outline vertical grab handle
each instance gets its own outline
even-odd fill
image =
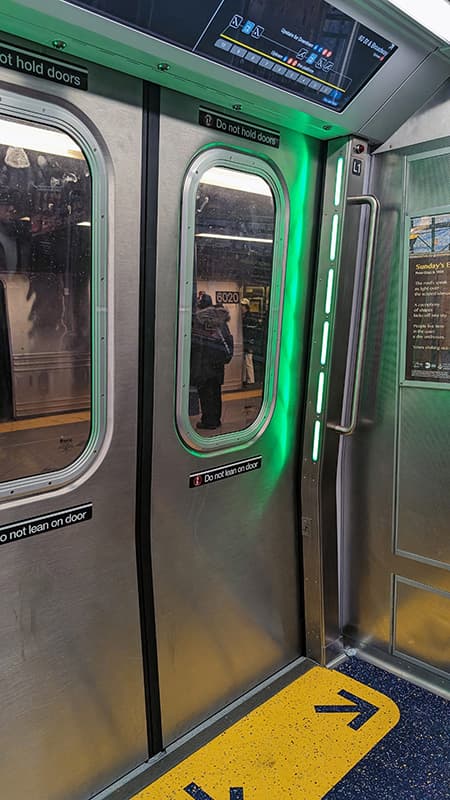
[[[380,207],[378,199],[372,195],[348,196],[347,203],[351,205],[367,205],[369,209],[369,222],[367,238],[367,244],[364,273],[364,279],[356,358],[351,399],[351,413],[349,425],[342,425],[331,422],[327,423],[327,427],[334,430],[343,435],[350,435],[354,433],[357,425],[362,383],[362,376],[369,315],[370,290],[375,254],[375,249]]]

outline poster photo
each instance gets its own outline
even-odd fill
[[[411,220],[409,238],[408,295],[407,306],[406,361],[406,380],[450,383],[450,213],[431,216],[416,217]]]

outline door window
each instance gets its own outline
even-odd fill
[[[185,438],[199,449],[210,449],[251,438],[267,419],[273,394],[276,362],[280,292],[283,263],[281,212],[284,196],[281,184],[275,173],[266,163],[242,154],[224,160],[222,153],[215,156],[209,151],[187,176],[184,195],[181,285],[185,306],[180,308],[180,372],[178,424]]]
[[[0,482],[17,480],[63,469],[74,462],[83,451],[90,436],[91,416],[91,177],[89,166],[78,144],[67,134],[49,127],[0,117]]]

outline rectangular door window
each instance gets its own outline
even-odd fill
[[[11,481],[63,469],[73,463],[83,451],[90,436],[91,416],[91,178],[88,164],[78,144],[67,134],[49,127],[0,117],[0,482]]]
[[[276,367],[279,308],[283,253],[280,249],[280,206],[284,200],[282,187],[276,175],[265,162],[236,153],[226,162],[217,152],[213,161],[209,152],[189,175],[184,207],[184,240],[182,244],[182,289],[186,294],[187,306],[181,318],[181,358],[185,360],[184,378],[181,390],[181,426],[190,442],[193,438],[199,449],[206,449],[234,441],[241,442],[243,431],[247,439],[252,437],[269,413]]]

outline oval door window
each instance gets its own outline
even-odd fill
[[[0,117],[0,482],[12,481],[63,469],[74,462],[84,450],[90,434],[91,424],[91,177],[87,162],[78,144],[67,134],[49,127]]]
[[[188,300],[189,314],[182,315],[183,343],[189,338],[191,347],[185,348],[185,358],[188,362],[184,383],[187,411],[188,425],[202,450],[207,440],[215,439],[205,448],[217,447],[219,436],[224,444],[241,440],[240,433],[250,430],[254,433],[269,398],[271,381],[266,381],[269,370],[274,371],[274,316],[273,299],[275,274],[280,265],[273,256],[279,251],[275,241],[280,233],[277,218],[277,186],[269,175],[258,171],[259,161],[252,159],[253,171],[244,156],[243,163],[227,164],[215,163],[196,173],[196,179],[191,181],[190,190],[195,193],[195,201],[190,204],[193,225],[186,225],[185,235],[191,229],[190,246],[190,272],[182,277],[182,288],[189,286],[191,296]]]

